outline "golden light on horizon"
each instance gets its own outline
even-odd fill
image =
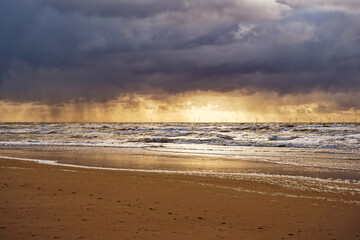
[[[72,103],[57,105],[50,105],[31,103],[24,103],[0,102],[0,121],[7,122],[22,122],[26,121],[45,122],[160,122],[253,122],[257,121],[266,122],[287,122],[291,121],[308,122],[320,122],[335,121],[339,122],[344,121],[353,122],[359,112],[351,110],[331,110],[336,108],[328,99],[336,96],[318,93],[297,96],[291,95],[279,96],[275,94],[261,93],[246,95],[235,91],[230,93],[204,92],[197,91],[186,94],[170,95],[161,95],[156,98],[147,95],[125,96],[106,103]]]

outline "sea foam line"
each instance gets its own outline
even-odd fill
[[[28,158],[24,158],[5,156],[0,156],[0,159],[7,159],[23,161],[29,161],[47,165],[60,166],[66,167],[88,169],[101,170],[120,171],[137,172],[154,173],[177,174],[189,175],[208,176],[218,177],[222,178],[231,177],[246,177],[269,178],[288,179],[310,181],[315,181],[325,183],[337,183],[341,184],[345,183],[355,185],[360,185],[360,181],[353,180],[331,179],[325,179],[310,177],[302,176],[280,175],[276,174],[254,173],[247,173],[231,172],[223,173],[225,172],[203,171],[185,171],[177,170],[155,169],[143,169],[121,168],[101,167],[91,166],[87,166],[71,164],[59,163],[58,160],[49,160]]]
[[[305,185],[309,184],[312,185],[317,182],[319,185],[331,187],[329,184],[351,184],[350,188],[341,187],[341,189],[338,186],[332,187],[343,192],[350,191],[351,195],[359,194],[360,190],[359,186],[360,182],[351,182],[334,179],[324,179],[300,176],[276,175],[257,173],[220,173],[209,171],[205,172],[199,171],[186,171],[164,170],[157,169],[153,170],[143,169],[115,168],[98,167],[67,164],[60,163],[55,160],[49,160],[26,158],[4,156],[0,156],[0,159],[7,159],[23,161],[29,161],[49,165],[76,168],[100,170],[120,171],[149,173],[172,174],[177,174],[207,177],[224,178],[228,178],[236,180],[264,181],[275,184],[286,184],[286,180],[297,180],[303,181],[303,187],[298,188],[298,190],[303,190],[310,189]],[[276,196],[295,197],[314,198],[305,196],[280,193],[271,193],[261,192],[239,188],[231,188],[232,190],[246,192],[250,192],[260,194],[266,194]],[[340,199],[341,202],[360,205],[360,201],[353,200],[347,201]],[[314,192],[320,191],[323,192],[333,192],[319,189],[315,189]],[[315,198],[321,200],[325,200],[325,198]],[[332,199],[329,201],[336,201],[336,199]],[[277,180],[272,182],[270,179]]]

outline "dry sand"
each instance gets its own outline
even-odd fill
[[[0,239],[208,239],[322,239],[360,239],[360,206],[356,204],[310,198],[295,198],[247,192],[240,192],[218,186],[236,186],[250,191],[254,190],[264,192],[285,192],[288,190],[263,183],[248,181],[239,181],[196,176],[188,176],[173,174],[142,173],[84,169],[44,165],[28,162],[0,159]],[[346,196],[333,195],[333,199],[346,199]],[[307,193],[315,197],[321,197],[319,192]]]

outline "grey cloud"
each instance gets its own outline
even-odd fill
[[[293,8],[316,8],[333,11],[343,11],[352,12],[359,11],[360,9],[360,2],[356,0],[304,0],[277,0],[277,2],[290,6]]]
[[[164,0],[139,0],[135,1],[127,0],[75,0],[77,1],[69,0],[40,0],[44,5],[52,7],[62,12],[66,12],[72,14],[84,14],[89,16],[110,17],[142,17],[140,18],[150,17],[163,12],[172,11],[176,11],[184,8],[182,0],[174,0],[170,1]]]
[[[61,12],[73,14],[81,14],[89,16],[108,17],[133,18],[150,18],[159,15],[169,15],[178,21],[182,21],[208,18],[224,18],[242,20],[254,20],[261,19],[278,18],[287,8],[275,2],[262,3],[258,3],[248,0],[237,1],[237,0],[184,0],[139,0],[135,1],[129,0],[45,0],[37,0],[45,6],[51,7]]]
[[[57,1],[23,0],[16,1],[2,0],[0,7],[0,99],[14,101],[34,101],[48,103],[83,101],[106,102],[121,95],[154,92],[161,90],[171,94],[197,90],[228,91],[236,89],[246,92],[269,91],[281,94],[317,91],[343,92],[360,86],[359,76],[360,70],[360,41],[359,14],[322,9],[309,9],[310,1],[303,5],[296,1],[269,2],[263,5],[251,1],[219,0],[206,1],[202,0],[180,1],[154,0],[150,1],[90,0]],[[342,1],[349,3],[341,6],[352,6],[352,1]]]

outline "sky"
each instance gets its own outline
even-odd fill
[[[0,0],[0,121],[146,121],[208,121],[229,122],[276,121],[354,121],[360,112],[360,1],[352,0],[136,0]]]

